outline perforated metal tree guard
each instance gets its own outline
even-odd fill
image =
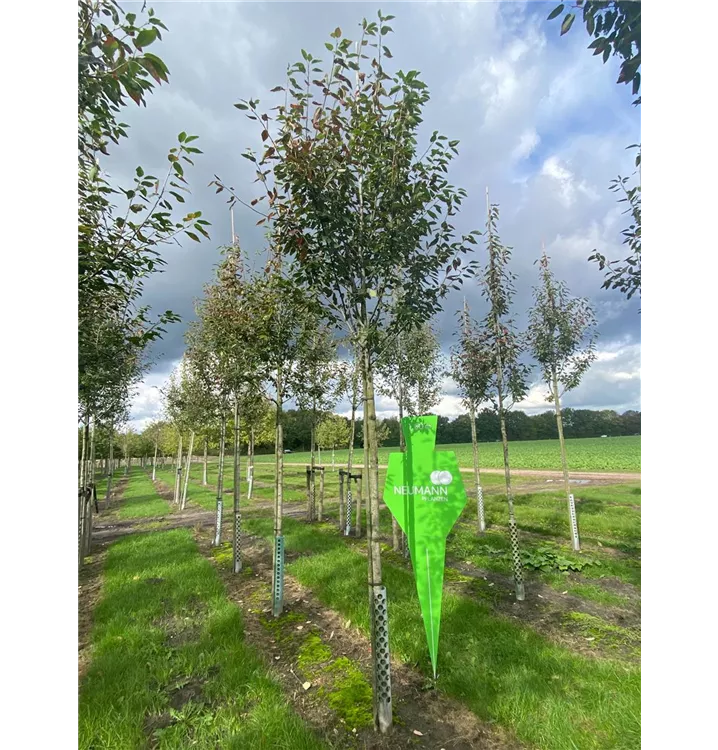
[[[313,494],[313,480],[311,467],[307,465],[306,470],[307,496],[307,521],[311,523],[314,519]]]
[[[478,515],[479,529],[480,533],[484,533],[486,529],[485,517],[484,504],[483,489],[481,485],[479,485],[478,490]]]
[[[221,542],[222,518],[223,506],[223,502],[222,498],[217,500],[216,517],[216,525],[214,542],[214,546],[219,546]]]
[[[284,567],[284,541],[283,536],[275,536],[273,570],[272,599],[272,608],[273,616],[277,617],[282,613],[283,605],[283,589]]]
[[[233,569],[234,573],[241,572],[242,567],[240,543],[241,537],[241,513],[237,510],[234,515],[234,527],[233,550]]]
[[[580,544],[575,505],[574,494],[569,494],[568,498],[570,523],[571,527],[572,541],[574,551],[580,551]]]
[[[373,657],[374,695],[374,718],[375,726],[384,732],[392,724],[391,693],[391,677],[388,628],[387,595],[385,586],[371,586],[372,610],[372,627],[374,651]]]
[[[515,519],[512,515],[509,519],[509,531],[515,584],[516,598],[519,601],[524,601],[525,595],[523,576],[523,572],[518,541],[518,531]]]
[[[349,481],[347,485],[346,500],[345,525],[344,532],[344,536],[349,536],[351,532],[352,521],[353,505],[351,482]]]
[[[340,470],[338,473],[339,481],[339,529],[343,532],[345,528],[345,523],[346,511],[344,489],[344,470]]]

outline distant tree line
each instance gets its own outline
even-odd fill
[[[641,412],[632,410],[620,414],[616,411],[563,408],[562,413],[565,436],[571,438],[631,436],[641,434]],[[509,440],[558,439],[555,412],[547,411],[531,416],[521,411],[513,411],[506,415]],[[285,411],[284,447],[295,452],[309,450],[312,411],[295,409]],[[471,427],[469,415],[463,414],[455,418],[438,416],[437,444],[471,443]],[[480,442],[492,442],[501,440],[498,416],[488,408],[478,412],[476,423]],[[154,431],[158,422],[138,435],[130,430],[128,445],[132,457],[151,456],[154,450]],[[399,447],[399,418],[392,417],[380,421],[381,445],[392,447]],[[270,430],[264,430],[258,435],[257,454],[273,453],[274,448]],[[109,441],[105,430],[97,429],[97,457],[106,457]],[[115,436],[115,457],[122,457],[125,437],[121,432]],[[362,449],[363,423],[358,418],[354,446]],[[210,437],[208,451],[210,455],[218,455],[218,441]],[[176,446],[168,444],[163,452],[169,455],[176,451]],[[247,445],[246,436],[242,437],[242,450],[246,452]],[[81,443],[81,429],[77,437]],[[338,450],[346,445],[337,445]],[[335,415],[336,419],[344,419]]]
[[[571,438],[641,435],[641,412],[630,410],[620,414],[613,410],[598,410],[563,408],[562,413],[565,436]],[[551,410],[531,416],[519,410],[507,414],[507,428],[509,440],[525,440],[558,439],[555,412]],[[285,415],[284,447],[293,451],[308,451],[310,446],[311,413],[303,410],[288,410]],[[471,443],[471,426],[469,414],[463,414],[455,418],[438,416],[437,444]],[[498,417],[495,412],[487,408],[478,413],[476,423],[480,442],[493,442],[501,439]],[[396,416],[380,421],[384,438],[382,446],[399,447],[399,421]],[[356,448],[362,448],[363,424],[358,418],[354,444]],[[262,445],[262,452],[272,452],[273,445]]]

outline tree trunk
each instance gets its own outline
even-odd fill
[[[367,478],[367,537],[368,559],[368,585],[373,663],[373,677],[374,719],[375,728],[384,734],[390,729],[392,722],[389,643],[386,589],[382,584],[381,554],[379,536],[379,521],[378,450],[376,427],[376,414],[373,376],[368,350],[362,347],[362,369],[364,390],[365,458],[364,474]]]
[[[109,465],[110,469],[108,475],[108,481],[106,495],[106,507],[109,505],[111,498],[112,483],[114,470],[114,429],[111,427],[109,437],[110,442],[109,445]]]
[[[208,455],[208,439],[205,435],[204,440],[204,447],[203,470],[203,474],[202,485],[207,487],[207,477]]]
[[[560,445],[561,459],[565,490],[567,499],[569,519],[569,527],[574,551],[580,551],[580,544],[576,512],[574,499],[570,489],[570,483],[563,427],[557,374],[555,369],[552,374],[552,385],[558,433]]]
[[[484,534],[486,529],[483,496],[483,490],[481,484],[479,462],[479,454],[476,424],[476,417],[474,404],[472,403],[469,410],[471,423],[471,432],[473,456],[474,475],[476,492],[477,509],[478,527],[479,533]]]
[[[221,541],[223,503],[224,456],[225,450],[226,422],[226,415],[223,411],[221,415],[220,440],[218,463],[218,473],[216,503],[216,522],[214,542],[214,546],[219,546]]]
[[[186,468],[183,486],[180,510],[184,510],[186,506],[186,501],[189,478],[190,473],[195,434],[193,430],[190,433],[190,438],[186,460],[185,465]]]
[[[282,529],[283,503],[283,435],[282,412],[283,405],[282,396],[282,378],[280,369],[277,376],[277,406],[275,428],[275,494],[274,517],[274,546],[272,592],[272,612],[274,617],[280,616],[283,610],[284,556]]]
[[[248,481],[247,497],[248,501],[251,501],[253,491],[254,477],[254,445],[255,439],[254,430],[254,426],[250,427],[248,446],[247,471],[247,483]]]
[[[363,483],[367,490],[367,499],[368,497],[368,466],[369,462],[368,453],[367,418],[366,409],[366,400],[364,400],[363,407],[363,466],[361,474]],[[361,488],[356,497],[356,512],[355,535],[358,539],[361,535],[361,515],[362,493]]]
[[[513,562],[516,596],[517,601],[523,601],[525,597],[522,566],[518,541],[518,532],[515,518],[510,473],[508,444],[502,396],[501,392],[502,384],[499,377],[499,416],[502,441],[504,467],[509,515],[509,532]]]
[[[325,479],[325,472],[324,468],[320,468],[320,487],[319,492],[318,515],[318,520],[320,523],[323,521],[324,503]]]
[[[177,465],[175,468],[175,491],[172,500],[173,503],[179,503],[180,497],[180,491],[181,487],[180,483],[180,479],[182,475],[182,434],[180,431],[177,441]]]
[[[392,544],[393,550],[399,552],[402,547],[401,541],[404,536],[397,521],[392,514]],[[400,453],[405,451],[402,425],[403,415],[403,391],[400,380],[398,405],[399,409],[399,441]]]
[[[155,444],[154,455],[153,460],[152,477],[152,481],[156,480],[157,457],[158,453],[158,440],[156,437]]]
[[[310,429],[310,467],[308,489],[308,501],[307,520],[312,523],[315,519],[316,507],[316,493],[315,470],[316,463],[315,460],[315,426],[314,421],[315,419],[313,411]]]
[[[355,361],[352,379],[351,418],[350,423],[350,435],[348,447],[346,499],[340,496],[340,529],[342,534],[345,534],[347,527],[351,528],[351,513],[348,508],[348,501],[352,493],[350,476],[352,469],[356,423],[356,406],[357,388],[356,363]]]
[[[85,555],[85,539],[87,522],[86,515],[86,457],[88,444],[89,428],[89,416],[86,416],[84,421],[82,437],[82,445],[79,472],[78,505],[78,564],[81,568]]]
[[[95,435],[96,427],[95,420],[93,417],[90,444],[90,448],[89,455],[90,453],[89,468],[89,480],[88,487],[92,494],[93,498],[96,497],[95,466]],[[90,524],[90,534],[91,532],[91,528],[92,524]],[[94,510],[98,510],[97,506]]]
[[[240,420],[239,399],[235,393],[234,416],[233,470],[234,474],[233,491],[233,518],[234,522],[233,545],[233,573],[239,573],[242,567],[240,546],[241,540],[240,490],[241,486],[240,449]]]

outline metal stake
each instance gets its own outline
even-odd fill
[[[283,608],[283,589],[284,567],[284,541],[283,536],[275,536],[273,571],[273,576],[272,597],[273,601],[272,612],[274,617],[281,615]]]
[[[575,551],[580,551],[580,545],[576,511],[574,496],[571,492],[568,497],[569,499],[569,511],[572,537],[573,549]]]

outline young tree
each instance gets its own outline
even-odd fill
[[[247,391],[244,395],[243,403],[241,410],[245,417],[240,433],[240,442],[247,447],[247,500],[252,499],[255,445],[272,444],[275,437],[275,428],[276,418],[270,402],[261,391]]]
[[[119,145],[127,135],[127,126],[118,120],[130,97],[137,105],[144,104],[155,83],[168,82],[168,70],[160,58],[146,50],[166,28],[150,8],[141,22],[136,13],[125,13],[114,0],[80,0],[78,16],[78,176],[79,200],[78,245],[78,386],[82,420],[86,414],[102,422],[118,422],[123,405],[130,399],[132,386],[140,380],[144,354],[148,343],[162,335],[166,324],[178,318],[168,310],[152,322],[148,308],[139,306],[144,279],[162,266],[161,247],[181,234],[198,241],[197,233],[208,236],[200,212],[191,212],[179,221],[173,219],[174,208],[171,200],[185,202],[178,190],[187,191],[183,163],[192,165],[190,156],[201,151],[189,144],[197,138],[180,132],[178,143],[167,156],[171,164],[163,180],[147,174],[138,165],[133,183],[125,188],[111,185],[101,166],[101,159],[109,153],[110,144]]]
[[[258,379],[263,385],[265,396],[275,405],[275,469],[274,536],[273,613],[276,618],[283,612],[284,543],[282,529],[283,509],[284,427],[283,411],[286,401],[304,393],[304,354],[308,349],[309,339],[313,333],[308,321],[317,321],[316,303],[306,293],[306,289],[295,283],[285,269],[281,255],[274,250],[263,275],[256,278],[251,286],[251,314],[255,321],[253,341],[258,362],[257,369]]]
[[[471,319],[468,305],[465,299],[459,329],[459,344],[452,349],[451,358],[451,374],[458,387],[464,406],[468,409],[470,422],[477,509],[478,531],[484,534],[486,527],[483,497],[483,489],[481,484],[478,439],[476,422],[478,409],[489,397],[489,387],[494,369],[494,364],[492,355],[478,325]]]
[[[206,288],[203,312],[203,322],[205,333],[216,356],[219,375],[233,405],[233,466],[234,470],[233,499],[233,567],[235,574],[241,570],[241,519],[240,508],[241,486],[240,455],[240,417],[242,404],[250,397],[255,397],[260,386],[257,348],[254,344],[257,327],[255,317],[253,281],[245,271],[241,251],[234,237],[233,244],[225,250],[225,257],[218,267],[216,284]]]
[[[222,309],[222,294],[218,284],[205,286],[204,298],[197,303],[195,308],[197,319],[191,323],[185,336],[187,346],[186,355],[204,394],[204,403],[206,412],[205,429],[216,425],[219,431],[218,442],[218,472],[216,488],[216,514],[214,546],[220,545],[223,515],[224,469],[227,417],[230,409],[231,393],[227,379],[226,364],[219,355],[217,337],[222,325],[217,325],[217,311]]]
[[[363,20],[357,48],[336,29],[328,46],[332,64],[323,72],[319,60],[303,50],[303,61],[289,68],[285,104],[278,107],[276,118],[259,112],[256,100],[243,101],[236,105],[262,126],[261,139],[266,145],[260,157],[250,151],[245,156],[257,165],[258,178],[265,187],[273,242],[281,253],[296,260],[296,280],[319,295],[329,322],[342,328],[360,363],[364,402],[365,448],[365,473],[368,489],[367,537],[374,671],[374,725],[384,733],[391,725],[389,646],[387,637],[386,592],[382,582],[379,536],[379,495],[377,425],[374,382],[376,358],[385,344],[402,331],[418,326],[436,313],[446,292],[472,270],[472,264],[462,267],[461,256],[475,240],[475,231],[457,240],[452,222],[466,193],[447,182],[446,173],[458,143],[434,132],[425,151],[418,151],[417,130],[429,94],[417,71],[387,73],[384,62],[392,56],[383,43],[392,17],[379,15],[379,23]],[[396,291],[410,290],[397,305],[391,302]],[[369,60],[365,47],[377,50]],[[346,76],[355,73],[354,83]]]
[[[315,518],[316,479],[315,474],[315,452],[317,444],[316,433],[319,419],[335,405],[340,387],[340,369],[336,360],[337,345],[330,329],[322,323],[320,318],[308,316],[305,322],[307,329],[304,337],[306,344],[300,354],[304,379],[303,387],[298,395],[297,402],[300,408],[309,411],[311,416],[310,429],[310,464],[308,509],[307,520],[313,522]],[[323,514],[323,501],[320,494],[320,502],[316,518],[321,522]]]
[[[334,466],[334,452],[337,446],[344,446],[349,444],[350,436],[350,422],[346,418],[335,414],[331,414],[323,419],[317,427],[317,444],[324,448],[332,450],[332,466]]]
[[[561,455],[562,468],[567,499],[573,548],[579,551],[580,545],[574,500],[571,492],[561,411],[560,396],[577,386],[595,358],[596,319],[588,299],[572,297],[565,283],[556,279],[550,268],[548,255],[544,251],[540,260],[540,270],[541,284],[534,288],[535,303],[530,312],[528,335],[533,355],[540,367],[543,379],[549,389],[548,401],[554,403]]]
[[[527,378],[530,368],[519,361],[522,354],[523,339],[516,333],[510,314],[510,306],[515,292],[514,285],[515,275],[508,270],[511,253],[510,248],[501,244],[496,227],[499,215],[498,206],[489,204],[489,196],[487,188],[487,241],[489,260],[482,277],[482,293],[489,303],[491,309],[481,324],[482,349],[491,353],[491,378],[488,385],[488,392],[494,403],[499,419],[503,451],[503,458],[509,516],[509,529],[517,600],[521,602],[525,598],[523,574],[513,502],[510,472],[508,442],[506,428],[506,413],[514,404],[522,399],[528,391]]]
[[[404,435],[401,424],[406,413],[413,416],[424,414],[440,400],[443,369],[441,362],[441,351],[435,334],[428,323],[424,323],[417,328],[408,330],[397,335],[394,345],[385,347],[377,361],[378,389],[382,394],[394,399],[397,403],[399,412],[399,447],[401,452],[405,451]],[[396,552],[402,549],[408,555],[405,537],[396,520],[392,516],[392,536],[393,548]]]

